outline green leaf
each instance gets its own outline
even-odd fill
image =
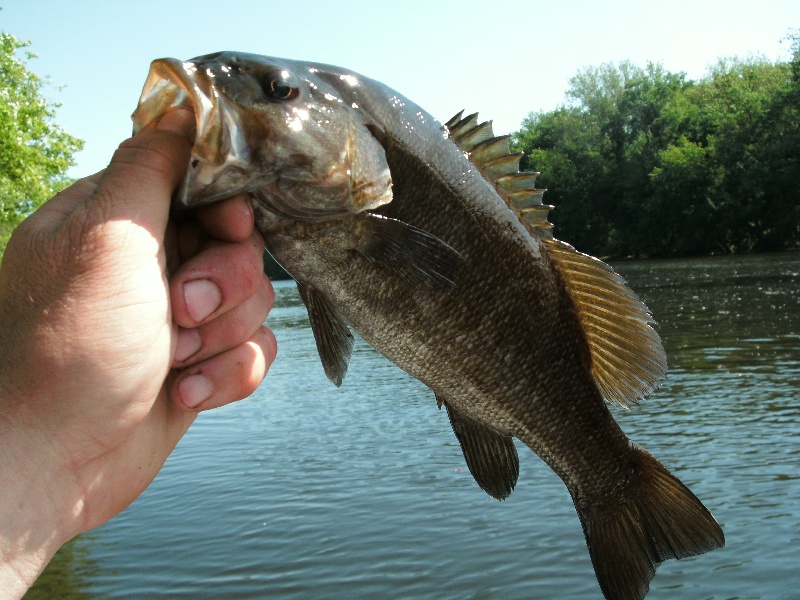
[[[43,91],[44,82],[28,69],[27,61],[35,57],[31,52],[24,52],[24,58],[19,58],[20,51],[31,44],[21,40],[10,34],[0,30],[0,249],[4,248],[13,228],[45,201],[69,183],[64,174],[69,167],[74,165],[73,155],[83,147],[83,142],[64,131],[55,122],[57,104],[46,101]]]

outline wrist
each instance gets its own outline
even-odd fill
[[[58,549],[75,534],[68,525],[69,519],[59,514],[58,507],[64,505],[57,499],[64,498],[62,483],[58,477],[59,466],[56,462],[51,448],[40,440],[33,427],[26,426],[22,405],[3,396],[0,400],[0,456],[4,457],[0,463],[0,571],[0,598],[21,598],[43,570]]]

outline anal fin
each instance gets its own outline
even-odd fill
[[[323,294],[312,287],[304,285],[298,282],[297,287],[300,295],[307,309],[313,333],[322,364],[326,374],[330,381],[340,387],[347,370],[354,342],[354,338],[347,324]]]
[[[445,405],[454,433],[459,442],[469,470],[480,487],[488,494],[499,501],[509,496],[516,484],[519,472],[518,456],[511,436],[501,434],[474,420],[451,406],[437,394],[439,406]]]

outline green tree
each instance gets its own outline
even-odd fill
[[[43,96],[44,82],[27,68],[27,61],[35,57],[28,51],[23,59],[17,57],[18,52],[31,43],[18,40],[14,35],[0,31],[0,254],[14,227],[37,207],[69,182],[64,173],[74,164],[73,154],[82,148],[83,142],[62,130],[54,121],[57,104],[49,102]]]
[[[626,62],[583,69],[571,80],[564,105],[553,111],[531,114],[512,138],[514,149],[526,152],[522,167],[541,172],[540,183],[549,189],[546,200],[557,207],[553,214],[556,235],[584,251],[601,256],[653,255],[662,256],[786,249],[800,246],[800,32],[791,36],[793,59],[787,64],[773,64],[761,58],[720,60],[701,81],[688,81],[685,75],[667,72],[661,65],[649,64],[643,69]]]
[[[788,148],[782,142],[800,126],[796,106],[785,104],[785,97],[791,86],[791,70],[787,64],[773,64],[763,59],[733,59],[720,61],[710,69],[709,75],[693,91],[689,99],[699,108],[692,141],[710,150],[709,154],[710,164],[719,173],[707,195],[713,207],[712,222],[699,224],[712,236],[719,251],[775,250],[791,246],[793,241],[787,228],[798,227],[796,210],[798,173],[796,159],[789,160]]]
[[[756,250],[773,250],[800,245],[800,29],[787,36],[787,41],[791,43],[792,58],[782,71],[776,92],[771,98],[763,122],[758,158],[762,164],[770,165],[763,184],[765,201],[760,215],[765,225],[760,234]]]
[[[523,167],[542,171],[541,183],[549,189],[547,201],[557,206],[553,216],[557,236],[574,244],[580,249],[602,256],[642,253],[641,246],[650,239],[644,224],[648,219],[646,198],[651,194],[651,173],[661,152],[678,134],[680,112],[670,108],[690,85],[684,75],[667,73],[660,64],[648,64],[644,70],[625,61],[619,65],[607,64],[582,70],[571,81],[566,104],[553,112],[531,114],[511,140],[515,148],[526,152]]]
[[[720,252],[726,249],[719,239],[715,225],[717,206],[711,197],[718,186],[720,171],[713,158],[714,152],[713,144],[704,146],[681,136],[679,140],[659,152],[657,159],[658,166],[654,167],[650,175],[652,183],[652,195],[649,200],[643,227],[643,231],[658,232],[649,242],[650,254],[664,256]]]
[[[545,196],[547,203],[556,206],[550,218],[556,227],[557,236],[581,248],[597,248],[605,243],[612,225],[598,195],[592,189],[601,186],[610,179],[604,157],[607,150],[603,145],[603,139],[596,122],[586,119],[580,110],[574,107],[562,107],[554,111],[530,114],[523,123],[523,128],[512,137],[512,144],[517,148],[526,151],[521,163],[521,169],[538,171],[542,174],[537,178],[537,186],[548,190]]]

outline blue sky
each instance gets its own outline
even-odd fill
[[[494,121],[497,134],[515,131],[529,111],[550,110],[562,102],[571,77],[581,68],[629,59],[642,67],[649,61],[660,62],[670,71],[685,71],[692,79],[704,76],[707,67],[723,57],[761,55],[771,60],[787,60],[789,44],[780,40],[800,25],[800,3],[795,0],[750,2],[705,0],[657,2],[612,0],[585,2],[406,0],[395,2],[368,1],[254,0],[0,0],[0,29],[33,43],[30,49],[39,56],[28,64],[35,73],[51,78],[47,96],[58,103],[57,122],[87,143],[70,174],[79,178],[105,167],[118,143],[130,135],[131,117],[152,59],[167,56],[184,59],[219,50],[235,50],[329,63],[353,69],[390,85],[443,121],[462,108]]]

